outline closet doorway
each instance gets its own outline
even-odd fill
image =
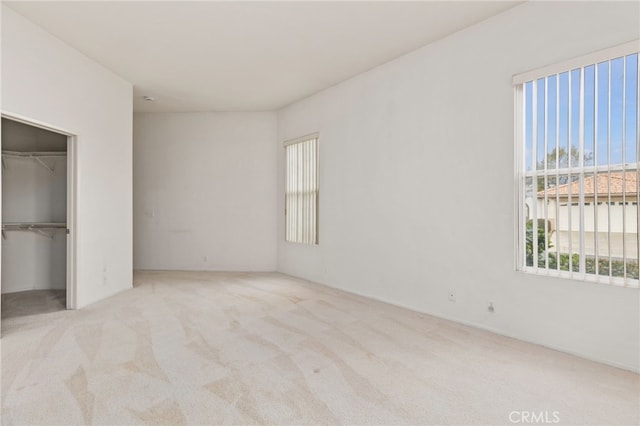
[[[75,168],[76,137],[70,133],[42,124],[3,114],[1,140],[2,224],[0,280],[2,307],[3,333],[7,322],[11,323],[10,328],[19,327],[20,319],[76,307],[75,264]]]

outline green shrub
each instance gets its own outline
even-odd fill
[[[639,269],[637,260],[627,260],[626,265],[626,274],[628,278],[635,279],[639,279]],[[611,260],[611,275],[615,277],[624,277],[624,272],[625,264],[623,260]],[[598,275],[609,276],[610,267],[609,258],[603,257],[598,259]],[[595,259],[592,255],[585,257],[585,268],[587,274],[596,274]],[[569,272],[570,268],[569,262],[570,256],[568,253],[562,253],[559,255],[560,263],[560,270]],[[579,272],[580,256],[574,253],[571,257],[571,270],[574,272]],[[558,269],[556,253],[549,253],[549,260],[548,269]],[[544,255],[538,263],[538,267],[544,267]]]
[[[545,263],[545,251],[553,246],[550,241],[545,241],[545,223],[547,227],[547,236],[551,229],[550,223],[542,219],[538,219],[537,230],[537,247],[538,267],[544,267]],[[526,262],[527,266],[533,266],[534,241],[533,240],[533,221],[528,219],[526,226]]]
[[[560,269],[562,271],[568,271],[579,272],[580,262],[580,258],[578,254],[559,253],[559,257],[556,253],[546,253],[553,245],[550,240],[545,240],[545,223],[547,227],[547,237],[551,230],[550,223],[542,219],[538,219],[537,234],[537,256],[539,268]],[[623,277],[625,272],[625,263],[623,260],[615,259],[610,262],[608,257],[600,257],[598,260],[598,275],[609,276],[611,268],[611,275],[615,277]],[[526,266],[533,266],[534,251],[533,232],[533,220],[528,220],[526,226]],[[626,274],[628,278],[635,279],[639,279],[639,271],[638,260],[626,260]],[[585,268],[587,274],[596,274],[596,266],[595,257],[591,256],[585,256]],[[548,256],[548,264],[545,262]],[[560,264],[558,268],[558,256]]]

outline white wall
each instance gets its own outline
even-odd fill
[[[67,204],[67,158],[63,156],[42,158],[43,162],[53,169],[53,173],[31,158],[5,158],[5,165],[2,169],[2,222],[52,222],[65,223]],[[1,267],[2,275],[2,293],[39,289],[66,289],[66,232],[62,229],[49,233],[53,238],[32,232],[18,231],[6,231],[2,239]],[[67,151],[67,137],[62,135],[14,122],[6,119],[2,119],[2,150],[15,151]]]
[[[278,116],[278,142],[320,131],[320,245],[316,247],[285,243],[282,220],[278,220],[278,270],[351,291],[630,369],[640,370],[639,290],[528,275],[514,271],[514,206],[513,75],[640,37],[639,3],[540,2],[524,4],[281,110]],[[283,217],[283,150],[279,150],[279,218]],[[456,291],[457,302],[447,301],[448,290]],[[495,302],[495,314],[488,313],[487,301]]]
[[[79,308],[132,286],[132,85],[52,36],[3,5],[2,10],[2,82],[1,111],[16,114],[66,129],[77,135],[78,146],[77,227],[77,277],[78,287],[77,300]]]
[[[134,268],[139,269],[215,270],[275,271],[276,259],[276,155],[274,151],[277,130],[276,113],[212,113],[134,114]]]

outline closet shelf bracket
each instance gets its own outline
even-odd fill
[[[42,152],[38,151],[34,152],[3,151],[2,151],[2,165],[6,170],[6,158],[28,158],[32,159],[45,168],[51,173],[54,174],[56,170],[43,161],[42,158],[49,157],[63,157],[68,154],[65,152]]]
[[[26,222],[24,223],[6,223],[2,225],[2,238],[6,240],[6,231],[27,231],[34,232],[53,240],[56,231],[63,230],[67,231],[67,223],[52,223],[30,222]]]
[[[54,174],[55,171],[53,167],[51,167],[44,162],[40,157],[31,157],[37,162],[45,168],[52,174]]]

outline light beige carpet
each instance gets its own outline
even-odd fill
[[[554,351],[274,273],[209,273],[145,272],[135,274],[135,288],[79,311],[57,311],[33,316],[32,307],[18,311],[4,303],[2,327],[2,423],[7,425],[136,424],[458,424],[506,424],[523,418],[521,412],[546,413],[547,420],[559,419],[561,424],[639,424],[639,375]],[[44,298],[54,304],[57,297]]]

